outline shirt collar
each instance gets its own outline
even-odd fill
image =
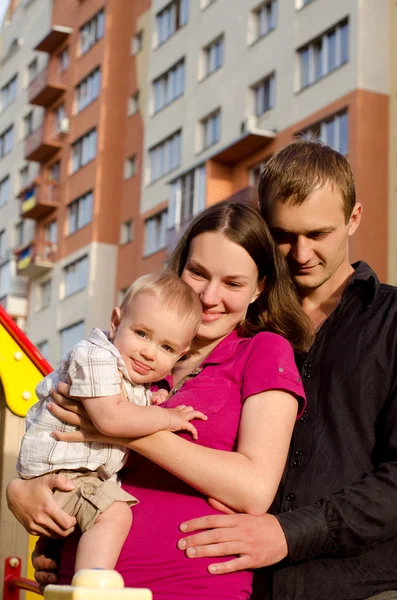
[[[368,307],[375,298],[380,286],[380,282],[376,274],[366,262],[362,261],[358,261],[352,265],[354,272],[349,280],[345,291],[347,293],[358,288],[363,299],[364,304]],[[345,294],[341,297],[343,302]]]

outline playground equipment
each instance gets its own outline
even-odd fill
[[[115,571],[98,569],[94,570],[85,569],[76,573],[70,586],[48,585],[44,590],[44,600],[152,600],[152,595],[149,589],[142,589],[124,588],[124,582],[122,576]],[[8,557],[6,561],[3,600],[19,600],[19,593],[20,589],[32,591],[39,594],[38,585],[20,576],[21,562],[18,557]]]
[[[23,557],[24,564],[30,565],[28,558],[34,546],[35,540],[27,535],[7,508],[5,498],[5,489],[8,482],[16,476],[15,466],[21,438],[25,428],[25,417],[28,410],[37,400],[35,394],[35,388],[39,381],[53,369],[49,364],[1,306],[0,307],[0,491],[1,495],[0,510],[0,576],[3,568],[4,558],[12,552],[19,556]],[[26,595],[26,600],[33,600],[34,596],[29,591]],[[32,578],[33,572],[29,565],[27,571],[28,576]]]

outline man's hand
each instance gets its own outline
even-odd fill
[[[209,572],[215,574],[223,574],[246,569],[255,569],[275,564],[288,556],[288,549],[286,539],[278,520],[273,515],[252,516],[244,514],[229,514],[227,515],[215,515],[198,518],[181,524],[180,529],[183,533],[205,530],[179,540],[178,548],[184,551],[189,558],[210,557],[219,557],[237,555],[237,557],[225,562],[211,564],[208,568]]]
[[[34,575],[36,580],[40,585],[40,590],[43,595],[44,591],[44,587],[49,584],[56,584],[58,579],[57,573],[58,567],[60,549],[62,544],[59,540],[53,540],[50,538],[46,538],[40,537],[37,542],[31,558],[33,567],[35,571]]]

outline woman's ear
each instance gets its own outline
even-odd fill
[[[111,318],[110,333],[110,340],[112,341],[115,339],[117,332],[119,326],[121,321],[121,311],[119,307],[115,307],[112,312]]]
[[[250,302],[250,304],[254,303],[264,290],[265,289],[265,285],[266,277],[265,277],[260,281],[258,281],[256,288],[256,290]]]

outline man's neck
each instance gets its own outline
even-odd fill
[[[347,259],[331,278],[318,288],[308,290],[302,289],[297,291],[300,297],[303,310],[310,319],[313,325],[314,330],[317,331],[328,317],[329,317],[338,305],[342,297],[345,288],[354,270]]]

